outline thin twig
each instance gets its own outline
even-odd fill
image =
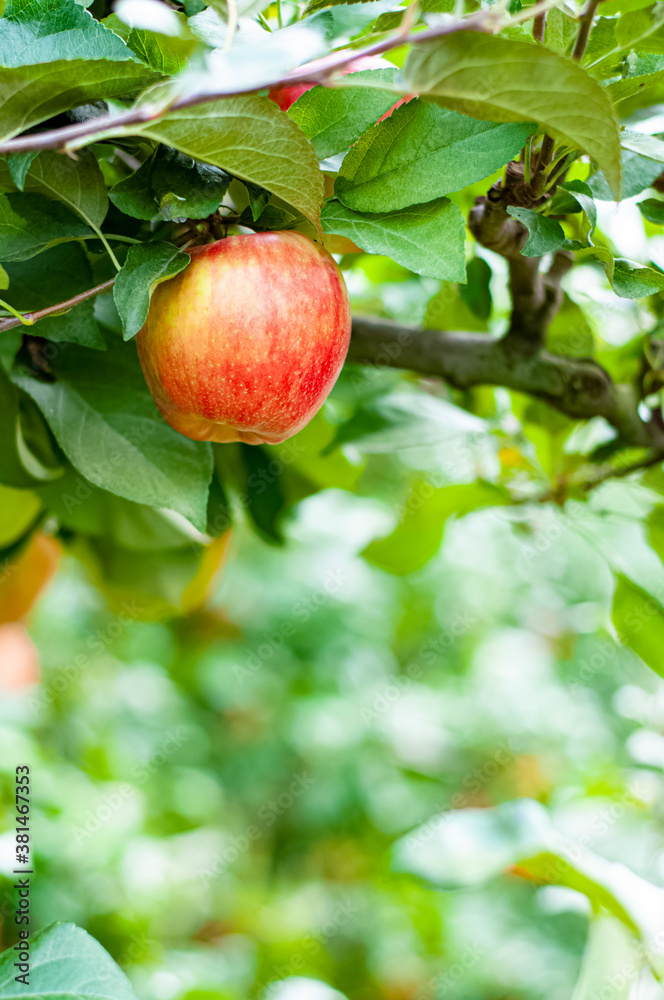
[[[40,320],[48,316],[64,312],[101,293],[110,290],[114,284],[115,279],[112,278],[67,300],[37,311],[23,314],[19,317],[7,318],[0,320],[0,333],[25,325],[31,326]]]
[[[383,54],[406,43],[418,45],[464,31],[494,33],[500,28],[502,14],[488,8],[477,12],[453,24],[438,25],[427,30],[408,32],[408,16],[402,19],[406,24],[406,31],[401,25],[398,31],[379,41],[358,49],[346,49],[302,66],[288,74],[269,81],[261,81],[260,87],[247,87],[242,84],[226,86],[217,90],[191,94],[174,99],[167,109],[146,103],[119,114],[102,116],[60,128],[22,136],[0,142],[0,155],[50,149],[76,148],[95,138],[99,139],[135,125],[147,124],[158,119],[164,114],[206,104],[226,97],[248,95],[269,88],[300,83],[326,83],[332,75],[358,58]],[[511,19],[510,23],[536,16],[543,10],[549,10],[558,0],[544,0]]]
[[[542,43],[544,42],[546,22],[546,11],[535,16],[533,24],[533,36],[534,40]]]
[[[590,32],[600,0],[589,0],[588,4],[579,21],[579,28],[574,48],[572,54],[572,59],[578,62],[581,62],[585,53],[588,42]]]

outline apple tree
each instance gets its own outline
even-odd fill
[[[205,0],[0,0],[0,535],[3,600],[13,588],[19,617],[53,566],[52,545],[77,557],[113,607],[136,598],[146,619],[200,609],[227,553],[233,524],[248,524],[268,544],[280,546],[289,514],[301,500],[329,487],[376,496],[394,512],[394,527],[363,552],[366,561],[395,577],[419,570],[438,551],[447,521],[486,507],[518,512],[538,503],[582,512],[607,481],[631,479],[656,500],[641,524],[656,558],[663,557],[664,369],[664,139],[664,4],[645,0],[417,0],[405,6],[396,0]],[[200,441],[180,433],[162,418],[140,367],[136,341],[160,292],[189,271],[195,251],[235,237],[294,231],[335,257],[351,295],[352,329],[346,362],[331,394],[298,434],[276,444]],[[618,637],[656,671],[663,672],[664,589],[631,573],[606,550],[606,564],[615,576],[613,619]],[[586,890],[632,928],[640,923],[606,869],[586,870],[558,861],[536,815],[510,816],[504,822],[532,832],[531,840],[512,844],[506,861],[519,867],[537,855],[526,874]],[[16,596],[26,564],[42,567]],[[201,300],[193,293],[185,307],[195,322]],[[439,882],[457,885],[460,873],[444,871]],[[260,399],[270,401],[271,381],[266,376]],[[435,463],[418,453],[436,446]]]

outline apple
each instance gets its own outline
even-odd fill
[[[268,95],[283,111],[287,111],[300,96],[318,84],[312,82],[289,85],[282,85],[271,88]],[[344,76],[358,71],[390,68],[394,68],[393,64],[379,56],[364,56],[358,58],[339,71],[339,75]],[[379,122],[390,115],[395,108],[399,106],[413,94],[400,100],[379,119]],[[312,61],[306,67],[315,70],[318,61]]]
[[[192,262],[183,272],[156,286],[146,321],[137,338],[139,357],[148,386],[165,421],[182,434],[195,440],[276,444],[294,435],[311,420],[331,391],[343,364],[350,339],[351,315],[347,290],[338,266],[326,250],[299,232],[287,231],[232,236],[188,251]]]

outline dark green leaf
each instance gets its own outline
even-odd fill
[[[241,179],[265,188],[299,210],[318,227],[323,197],[323,177],[310,144],[299,128],[270,99],[259,97],[235,97],[206,104],[195,108],[172,112],[152,124],[132,126],[132,132],[165,143],[198,160],[214,165]]]
[[[0,483],[16,488],[25,489],[58,477],[62,471],[56,466],[45,466],[38,456],[34,454],[26,440],[22,424],[18,390],[9,380],[4,371],[0,367],[0,438],[3,444],[0,453]],[[42,433],[48,433],[44,427]]]
[[[114,186],[109,193],[112,202],[123,212],[135,218],[149,220],[181,218],[203,219],[217,210],[228,188],[231,178],[217,167],[198,162],[176,150],[160,146],[156,152],[134,173]]]
[[[155,287],[161,282],[182,271],[190,263],[190,257],[171,244],[158,242],[131,246],[124,265],[116,278],[113,290],[113,297],[122,322],[125,341],[136,335],[143,325],[147,317],[151,297]]]
[[[265,448],[240,444],[240,450],[246,476],[243,498],[249,515],[261,534],[266,540],[279,544],[283,543],[280,521],[285,505],[285,498],[280,479],[280,474],[275,474],[271,467],[274,463],[274,457]]]
[[[53,364],[57,381],[48,383],[23,375],[16,376],[14,381],[34,399],[46,418],[60,446],[76,469],[91,483],[135,502],[178,511],[201,531],[205,529],[208,488],[212,470],[211,452],[208,445],[190,440],[170,428],[157,412],[142,375],[134,344],[111,343],[105,355],[94,355],[82,348],[71,347],[56,358]]]
[[[454,281],[465,281],[465,254],[464,250],[465,228],[463,217],[457,206],[444,197],[426,204],[417,205],[397,211],[372,214],[353,212],[338,201],[332,200],[325,205],[321,217],[325,232],[346,236],[367,252],[386,255],[416,273]]]
[[[654,198],[650,198],[638,203],[637,207],[644,218],[654,224],[660,225],[664,225],[664,200]]]
[[[490,284],[492,273],[490,266],[483,258],[476,256],[467,263],[467,283],[460,286],[459,291],[463,300],[473,314],[479,319],[484,322],[489,319],[492,309],[492,298]]]
[[[5,300],[22,313],[45,308],[72,297],[94,285],[92,270],[81,245],[74,243],[64,243],[27,260],[6,264],[11,286],[4,295]],[[67,341],[100,350],[105,350],[105,343],[99,331],[94,315],[94,300],[90,298],[65,314],[47,317],[39,321],[31,330],[36,335],[57,342]]]
[[[151,182],[154,163],[154,157],[150,157],[141,167],[128,177],[118,182],[109,192],[109,197],[111,201],[121,212],[134,218],[149,221],[159,216],[159,208],[153,191]]]
[[[17,193],[0,196],[0,260],[4,262],[27,260],[44,250],[64,241],[93,235],[91,229],[76,215],[62,204],[40,194]]]
[[[39,151],[33,151],[25,153],[7,155],[7,161],[8,167],[13,180],[19,190],[24,191],[24,186],[25,178],[32,162],[39,155]]]
[[[430,103],[413,100],[397,109],[390,117],[364,134],[346,156],[335,184],[335,193],[344,204],[353,210],[373,212],[389,211],[428,201],[455,191],[486,177],[517,155],[535,126],[528,124],[498,124],[473,119]]]

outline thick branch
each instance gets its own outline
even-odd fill
[[[439,376],[460,390],[482,385],[501,386],[538,398],[570,417],[577,419],[605,418],[617,431],[622,444],[664,450],[664,431],[654,422],[645,423],[638,414],[636,397],[630,386],[614,384],[605,370],[592,359],[558,356],[541,349],[534,353],[523,349],[521,344],[508,335],[500,339],[478,333],[433,331],[398,325],[390,321],[365,317],[355,317],[348,360],[359,364],[405,368],[427,376]]]

